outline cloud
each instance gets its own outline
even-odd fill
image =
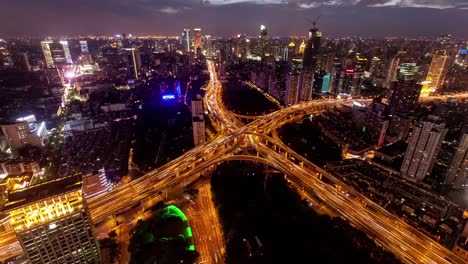
[[[456,8],[457,6],[457,1],[445,0],[446,1],[440,0],[387,0],[385,1],[380,1],[379,3],[371,4],[368,6],[375,7],[395,7],[418,8],[424,8],[441,9],[445,9]]]
[[[176,14],[180,12],[182,10],[171,7],[166,7],[159,10],[159,11],[163,13],[172,14]]]
[[[210,5],[218,6],[222,5],[243,4],[273,5],[283,4],[296,6],[301,9],[307,9],[323,7],[340,7],[353,6],[384,7],[414,8],[446,9],[456,8],[459,9],[465,9],[467,8],[465,0],[204,0],[203,3]]]

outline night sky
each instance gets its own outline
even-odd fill
[[[434,37],[449,33],[458,38],[468,39],[468,0],[72,0],[3,0],[0,6],[0,35],[32,35],[36,36],[53,35],[65,35],[70,36],[83,34],[98,35],[111,35],[124,32],[140,35],[179,35],[183,28],[202,27],[203,33],[219,36],[231,36],[241,32],[252,36],[258,35],[260,23],[266,25],[271,35],[276,36],[305,35],[310,25],[310,21],[321,15],[319,26],[326,36],[338,37],[347,36],[381,37],[386,36],[425,36]]]

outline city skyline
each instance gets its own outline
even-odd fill
[[[468,38],[468,34],[462,25],[468,24],[468,3],[458,0],[364,0],[342,1],[306,0],[234,0],[224,1],[218,0],[202,1],[188,0],[166,1],[139,0],[113,1],[80,1],[80,7],[67,1],[46,0],[39,3],[29,0],[14,1],[8,0],[2,9],[0,21],[3,25],[0,35],[5,36],[28,35],[40,36],[49,35],[78,35],[82,34],[103,35],[111,35],[123,32],[130,32],[136,35],[179,35],[183,28],[192,27],[201,27],[205,33],[218,36],[231,36],[241,32],[254,36],[258,34],[258,25],[263,24],[269,29],[269,35],[277,36],[306,35],[304,27],[320,16],[320,28],[330,37],[357,36],[368,37],[400,36],[405,37],[434,37],[444,34],[453,34],[455,38]],[[27,9],[21,8],[28,5]]]

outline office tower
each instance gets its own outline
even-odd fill
[[[260,30],[259,43],[258,41],[260,55],[263,59],[268,52],[269,54],[268,45],[268,40],[269,42],[268,36],[268,32],[267,28],[263,25],[260,26]]]
[[[213,47],[212,38],[210,35],[206,35],[205,38],[205,48],[206,56],[211,58],[212,57],[214,56],[214,51]]]
[[[287,76],[286,77],[286,92],[285,99],[284,103],[287,105],[293,105],[299,102],[299,84],[300,74],[299,74],[295,71],[292,72],[288,72]]]
[[[413,131],[408,141],[408,145],[401,169],[401,175],[411,181],[418,182],[422,181],[426,176],[430,175],[441,145],[447,131],[444,123],[438,124],[428,121],[424,121],[414,127]]]
[[[66,62],[66,63],[71,64],[73,63],[70,52],[69,47],[68,41],[64,40],[63,40],[59,42],[62,46]]]
[[[94,234],[94,227],[81,191],[81,179],[77,176],[70,176],[42,184],[29,187],[20,191],[10,192],[4,212],[10,215],[10,227],[15,232],[29,263],[39,264],[52,263],[83,263],[96,264],[101,263],[99,246]]]
[[[321,56],[319,56],[320,60],[320,64],[318,68],[319,69],[326,72],[330,73],[331,72],[334,65],[334,53],[328,53],[326,54],[321,54]]]
[[[193,31],[194,37],[193,50],[195,50],[195,51],[199,48],[201,49],[203,45],[202,40],[201,28],[194,28]]]
[[[89,53],[89,51],[88,44],[86,40],[81,40],[79,41],[81,52],[84,53]]]
[[[319,32],[317,28],[314,26],[309,32],[309,38],[306,46],[304,52],[303,60],[302,65],[303,70],[314,71],[316,70],[317,64],[317,59],[320,51],[321,37],[321,32]]]
[[[48,41],[41,41],[41,45],[47,68],[54,68],[54,61],[52,55],[50,45],[54,42],[46,40]]]
[[[325,75],[323,77],[322,85],[322,89],[321,93],[324,94],[329,92],[330,91],[331,75],[330,73],[325,73]]]
[[[406,113],[414,110],[417,105],[421,91],[421,85],[416,82],[417,75],[418,71],[418,67],[413,63],[403,63],[400,68],[397,77],[398,80],[390,83],[391,90],[391,94],[389,100],[390,112],[393,113],[399,112],[402,113]]]
[[[290,64],[291,66],[292,60],[295,54],[295,50],[296,46],[293,40],[284,48],[283,53],[283,61],[286,61],[289,66]]]
[[[317,60],[320,48],[321,34],[318,30],[315,26],[309,31],[309,38],[306,46],[304,52],[302,64],[302,69],[300,78],[299,93],[299,99],[302,103],[302,101],[308,101],[312,99],[313,86],[314,78],[314,73],[316,69],[317,65]]]
[[[374,56],[371,61],[369,69],[369,71],[372,75],[373,76],[380,76],[381,74],[381,72],[382,62],[380,58]]]
[[[183,33],[182,31],[181,44],[185,52],[190,53],[191,45],[190,33],[190,29],[184,29]]]
[[[324,82],[324,78],[327,73],[323,71],[316,71],[314,75],[313,88],[313,92],[312,97],[315,99],[320,98],[322,94],[323,86]]]
[[[130,51],[131,51],[132,63],[134,75],[134,77],[137,81],[139,78],[139,70],[141,67],[141,55],[138,49],[134,48],[131,48]]]
[[[387,73],[386,79],[385,80],[383,86],[385,88],[389,87],[390,83],[396,80],[398,69],[400,62],[400,57],[397,55],[391,60]]]
[[[367,66],[368,62],[367,58],[361,57],[359,53],[357,53],[356,56],[354,64],[354,68],[356,72],[363,72],[367,70]]]
[[[465,184],[465,180],[468,175],[468,134],[464,134],[455,150],[455,153],[452,161],[448,169],[446,178],[445,179],[445,184],[450,184],[456,187],[461,187]]]
[[[432,83],[432,88],[436,91],[442,88],[445,82],[445,79],[449,68],[450,62],[450,57],[447,55],[440,55],[434,54],[430,65],[426,79],[426,81],[431,81]]]
[[[303,55],[305,51],[306,45],[305,41],[303,40],[299,47],[299,54]]]
[[[205,125],[204,121],[203,102],[201,97],[198,93],[192,100],[192,119],[193,131],[194,145],[196,146],[204,144],[206,140]]]
[[[301,102],[310,101],[312,98],[313,88],[314,76],[314,72],[313,72],[309,70],[302,70],[300,75],[299,86],[299,101]]]
[[[41,147],[43,144],[39,135],[32,133],[28,123],[26,122],[16,122],[14,123],[9,123],[1,124],[0,126],[2,130],[3,134],[6,138],[9,146],[14,154],[17,154],[19,150],[29,145],[37,147]]]

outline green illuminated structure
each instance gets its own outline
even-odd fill
[[[186,226],[184,237],[187,242],[190,243],[188,249],[194,252],[195,248],[193,244],[192,232],[187,220],[187,218],[183,212],[177,207],[173,205],[168,205],[170,206],[165,207],[161,213],[160,212],[160,217],[163,219],[172,218],[170,217],[178,218],[185,222]]]

